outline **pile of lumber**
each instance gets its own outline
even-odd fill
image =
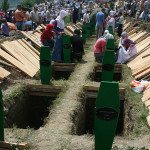
[[[40,67],[39,66],[39,57],[40,53],[32,46],[25,40],[23,39],[17,39],[19,40],[9,41],[5,41],[1,43],[0,44],[0,58],[11,64],[15,67],[23,72],[27,75],[31,77],[32,77],[36,74]],[[4,69],[3,71],[0,71],[1,72],[0,77],[0,79],[3,79],[7,77],[10,73]]]

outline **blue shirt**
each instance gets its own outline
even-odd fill
[[[96,15],[97,20],[96,24],[99,25],[103,25],[103,19],[105,18],[104,13],[100,12],[99,11]]]
[[[1,27],[6,34],[8,37],[9,35],[9,33],[10,27],[3,23],[2,22]],[[3,35],[5,35],[4,32]]]

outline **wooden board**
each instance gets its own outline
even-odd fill
[[[13,44],[18,51],[29,61],[36,67],[39,69],[40,68],[39,65],[39,61],[26,49],[17,41],[12,41],[11,44]]]
[[[32,50],[32,49],[25,44],[20,38],[19,40],[16,41],[19,42],[27,51],[28,49],[29,54],[30,52],[39,62],[39,56],[33,51]]]
[[[25,43],[29,48],[39,56],[40,56],[40,52],[37,50],[24,39],[21,39],[21,41]]]
[[[0,68],[0,80],[2,80],[6,78],[6,77],[10,75],[10,71],[9,73],[8,71],[1,67]]]
[[[19,143],[14,143],[4,142],[0,141],[0,148],[11,148],[11,145],[16,145],[19,146],[17,147],[21,149],[25,149],[29,148],[29,145],[27,143],[23,143],[17,144]]]
[[[37,72],[39,69],[38,68],[34,66],[31,62],[18,51],[17,47],[13,47],[15,46],[10,42],[4,41],[6,42],[4,42],[1,44],[4,49],[10,54],[17,59],[28,68],[30,69],[28,70],[32,70],[30,71],[34,73]]]
[[[7,53],[1,49],[0,50],[0,57],[1,57],[7,61],[15,66],[20,70],[23,71],[23,72],[31,77],[32,77],[37,73],[34,73],[30,70],[27,68],[26,67],[25,65],[24,65],[19,61]]]

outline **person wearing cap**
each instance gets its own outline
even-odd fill
[[[72,46],[72,55],[71,53],[72,57],[71,55],[73,61],[74,58],[75,60],[76,58],[79,62],[81,60],[84,53],[84,51],[83,42],[84,42],[82,37],[80,37],[80,30],[76,29],[74,32],[74,35],[70,37],[71,42]]]
[[[23,26],[24,16],[22,12],[21,11],[22,7],[23,6],[19,5],[18,4],[17,9],[15,12],[15,18],[17,29],[21,31],[23,30]]]

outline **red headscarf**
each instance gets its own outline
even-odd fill
[[[48,24],[47,27],[43,32],[41,36],[41,42],[47,41],[49,38],[54,38],[54,33],[52,32],[53,28],[54,25],[52,24]]]
[[[135,43],[131,40],[127,38],[126,37],[123,41],[124,46],[125,44],[126,49],[128,49],[130,47],[134,47],[135,45]]]

